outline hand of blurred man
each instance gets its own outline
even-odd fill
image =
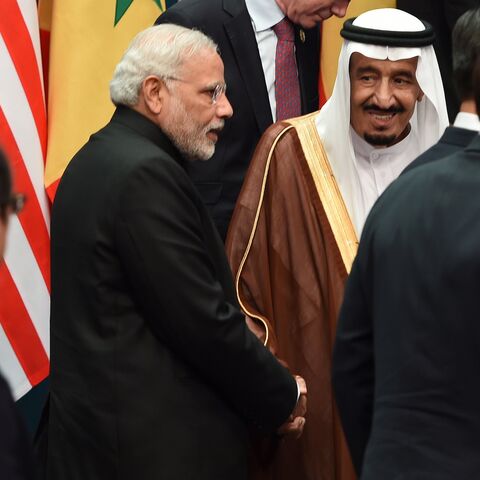
[[[288,420],[277,431],[278,434],[282,436],[290,436],[297,439],[302,435],[306,421],[305,417],[307,409],[307,389],[305,381],[301,376],[295,376],[299,390],[299,397],[295,408]]]

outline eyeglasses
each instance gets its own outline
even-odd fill
[[[211,98],[211,105],[215,105],[221,96],[226,93],[227,87],[226,83],[218,83],[214,87],[205,89],[203,92],[209,94]],[[191,83],[191,82],[175,77],[169,76],[165,76],[164,79],[165,79],[187,83]]]
[[[217,84],[213,90],[212,95],[211,93],[211,98],[212,106],[216,104],[218,99],[224,94],[226,93],[227,86],[226,83],[222,83],[224,84]]]
[[[13,214],[17,214],[21,212],[25,204],[26,198],[24,194],[12,194],[6,202],[0,206],[1,213],[6,213],[8,208]]]

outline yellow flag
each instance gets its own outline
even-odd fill
[[[352,0],[349,5],[345,18],[341,19],[336,17],[332,17],[323,23],[322,32],[321,65],[320,94],[322,104],[332,93],[337,71],[338,58],[340,53],[342,42],[340,31],[345,20],[349,18],[355,17],[369,10],[380,8],[396,8],[396,0]]]
[[[109,84],[115,67],[129,43],[136,33],[152,25],[165,7],[165,0],[40,0],[39,11],[44,59],[49,56],[48,81],[48,138],[45,183],[51,199],[53,199],[57,184],[69,161],[76,152],[88,139],[90,135],[108,122],[114,109],[109,97]]]

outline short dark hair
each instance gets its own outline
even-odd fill
[[[473,76],[474,94],[477,112],[480,112],[480,56],[477,56],[476,64],[474,68]]]
[[[8,204],[11,197],[12,191],[12,179],[8,162],[4,153],[0,149],[0,219],[5,221],[6,212],[6,208]]]
[[[475,8],[467,11],[459,18],[454,27],[452,34],[453,79],[461,101],[473,98],[474,94],[473,73],[477,58],[480,54],[480,8]]]

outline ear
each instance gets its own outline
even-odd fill
[[[152,75],[145,78],[142,83],[141,88],[143,95],[145,106],[149,109],[151,113],[157,115],[161,112],[164,101],[165,93],[166,88],[164,82],[159,78],[153,75]]]
[[[424,96],[424,92],[420,89],[419,88],[419,93],[417,99],[418,102],[422,101]]]

